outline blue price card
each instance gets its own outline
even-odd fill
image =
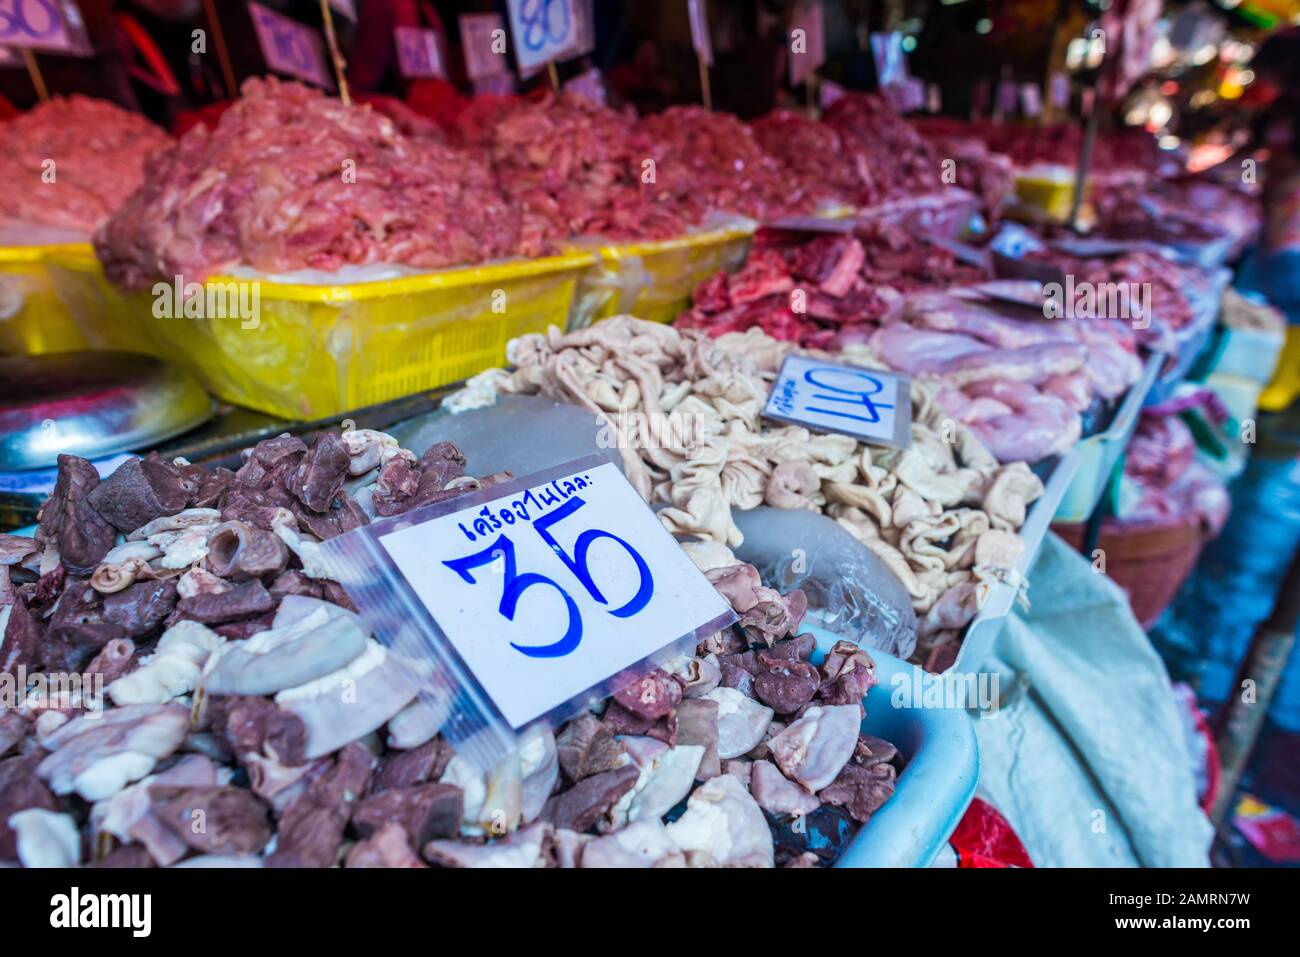
[[[911,447],[910,378],[896,373],[841,364],[799,355],[788,355],[784,361],[764,410],[764,415],[771,419],[807,427],[816,431],[846,434],[867,443],[902,448]]]
[[[507,735],[540,720],[561,721],[736,620],[730,605],[701,573],[614,464],[598,454],[520,479],[515,479],[367,526],[324,543],[324,559],[380,639],[407,659],[427,663],[432,694],[453,709],[443,733],[455,744],[498,726]]]

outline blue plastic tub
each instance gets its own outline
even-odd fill
[[[895,680],[922,688],[940,679],[894,657],[872,650],[878,681],[865,698],[866,716],[862,724],[862,731],[887,740],[897,746],[907,762],[892,798],[858,831],[834,866],[839,867],[929,867],[947,842],[975,794],[979,770],[978,750],[972,721],[966,711],[956,708],[894,707]],[[811,624],[801,629],[814,635],[818,644],[813,659],[818,664],[838,637]]]

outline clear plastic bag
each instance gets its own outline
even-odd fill
[[[809,597],[809,617],[836,634],[903,659],[910,657],[916,645],[916,617],[906,590],[884,563],[830,517],[806,510],[788,510],[763,506],[735,514],[735,520],[744,536],[744,543],[734,551],[739,559],[756,565],[764,581],[784,593],[798,587]]]

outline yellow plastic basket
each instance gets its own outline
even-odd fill
[[[453,269],[380,281],[333,285],[299,284],[223,276],[210,277],[205,286],[256,283],[259,298],[256,318],[161,318],[155,315],[156,297],[150,292],[125,295],[105,279],[97,266],[69,256],[56,263],[87,321],[99,323],[93,338],[99,348],[119,348],[122,339],[139,339],[133,349],[152,352],[192,372],[213,394],[228,401],[289,419],[313,419],[443,386],[505,362],[506,342],[520,335],[567,324],[579,277],[597,260],[592,252],[574,252],[542,259]]]
[[[58,245],[0,246],[0,354],[35,354],[81,350],[87,347],[86,341],[72,315],[59,296],[47,267],[47,258],[53,254],[74,250],[90,250],[89,244],[62,244]]]
[[[720,270],[734,271],[744,263],[756,226],[744,225],[711,230],[665,241],[605,245],[598,248],[599,262],[584,275],[572,315],[571,328],[580,328],[600,319],[626,313],[651,321],[669,323],[688,307],[696,285]]]
[[[1063,222],[1069,218],[1074,201],[1075,183],[1073,172],[1065,168],[1040,168],[1018,171],[1015,176],[1013,191],[1017,202],[1023,207],[1050,221]]]

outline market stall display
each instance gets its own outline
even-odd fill
[[[166,134],[143,117],[104,100],[73,96],[58,97],[0,125],[5,148],[0,155],[0,237],[53,235],[56,239],[87,238],[112,215],[144,181],[146,161],[170,142]]]
[[[306,270],[331,272],[345,266],[386,265],[432,270],[544,250],[522,248],[518,213],[496,187],[490,172],[466,153],[430,140],[408,138],[387,118],[365,107],[349,107],[301,84],[252,78],[212,132],[197,127],[151,160],[144,184],[96,235],[96,247],[109,279],[132,291],[181,275],[193,282],[242,266],[272,274]]]
[[[931,389],[917,382],[912,387],[912,447],[905,450],[867,446],[841,434],[814,435],[800,426],[775,427],[761,421],[762,408],[782,358],[794,348],[755,329],[717,339],[622,316],[585,330],[523,337],[511,347],[515,371],[491,370],[470,382],[469,392],[486,403],[494,393],[540,393],[580,404],[606,421],[628,477],[646,501],[661,503],[660,518],[673,533],[700,539],[714,555],[725,556],[744,540],[731,510],[767,505],[825,511],[874,552],[903,584],[919,617],[918,648],[923,651],[957,640],[964,626],[976,615],[987,583],[1012,576],[1023,545],[1014,532],[1024,523],[1028,505],[1042,493],[1042,482],[1022,462],[1000,465],[971,432],[942,412]]]
[[[616,693],[600,715],[583,714],[558,731],[528,731],[521,748],[485,774],[455,755],[416,698],[420,668],[369,638],[342,587],[322,575],[317,544],[368,521],[466,494],[502,478],[470,479],[458,448],[441,442],[418,458],[382,432],[319,433],[310,444],[286,434],[248,449],[239,471],[210,470],[153,456],[130,460],[102,482],[85,459],[61,455],[55,493],[42,509],[36,537],[0,537],[4,668],[104,674],[105,685],[55,694],[34,691],[4,719],[0,767],[0,858],[33,866],[82,863],[89,846],[107,867],[244,862],[273,866],[456,866],[815,866],[832,862],[893,793],[902,764],[897,747],[860,731],[863,699],[876,681],[873,659],[855,643],[838,641],[812,664],[815,636],[798,631],[807,599],[765,587],[752,565],[713,567],[707,575],[740,616],[739,624]],[[339,706],[335,691],[355,682],[358,707]],[[194,807],[210,816],[207,828],[189,827]]]

